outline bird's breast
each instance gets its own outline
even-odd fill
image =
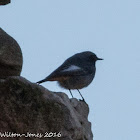
[[[92,81],[94,77],[94,74],[89,74],[91,75],[82,76],[78,76],[70,77],[67,79],[62,81],[58,81],[59,85],[64,88],[67,89],[81,89],[88,86]]]

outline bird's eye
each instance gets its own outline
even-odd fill
[[[90,55],[89,58],[91,60],[93,60],[95,58],[94,55]]]
[[[96,57],[97,59],[96,55],[90,55],[89,58],[90,61],[96,61]]]

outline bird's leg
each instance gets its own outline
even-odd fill
[[[77,88],[77,90],[82,98],[82,99],[85,103],[85,100],[79,90]]]
[[[73,99],[73,96],[71,90],[69,88],[69,91]]]

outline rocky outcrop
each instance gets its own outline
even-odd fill
[[[0,78],[3,79],[8,77],[9,76],[19,76],[21,72],[22,68],[23,61],[22,54],[20,47],[16,41],[3,30],[0,27]]]
[[[0,0],[0,5],[5,5],[10,3],[12,1],[8,0]]]
[[[59,93],[52,92],[41,86],[31,82],[19,76],[9,77],[10,78],[0,80],[0,113],[1,111],[0,120],[0,138],[4,134],[9,136],[9,137],[13,134],[19,134],[17,137],[17,135],[13,138],[10,138],[10,140],[26,140],[27,138],[31,140],[47,139],[52,140],[92,140],[93,136],[91,130],[91,124],[88,120],[89,109],[87,104],[74,98],[70,100],[67,95],[63,93],[57,92]],[[40,136],[42,138],[37,138]]]
[[[41,140],[39,139],[45,140],[49,139],[50,140],[92,140],[93,136],[91,130],[91,124],[88,120],[88,116],[89,110],[88,106],[85,102],[74,99],[69,99],[67,95],[63,93],[57,92],[59,93],[52,92],[41,86],[35,83],[32,83],[24,78],[19,76],[21,72],[23,62],[21,49],[16,41],[0,28],[0,139],[5,140],[3,139],[18,140],[27,140],[25,139],[34,140]]]

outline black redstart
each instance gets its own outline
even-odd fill
[[[99,58],[93,53],[89,51],[85,51],[85,52],[78,53],[69,58],[59,67],[49,75],[49,76],[42,80],[37,82],[39,84],[48,81],[58,81],[59,85],[64,88],[69,90],[71,94],[72,98],[73,96],[71,90],[72,89],[77,89],[83,100],[84,101],[85,101],[81,93],[80,93],[79,89],[81,89],[88,86],[92,81],[95,75],[96,68],[95,66],[95,62],[98,60],[102,60],[104,59]]]

